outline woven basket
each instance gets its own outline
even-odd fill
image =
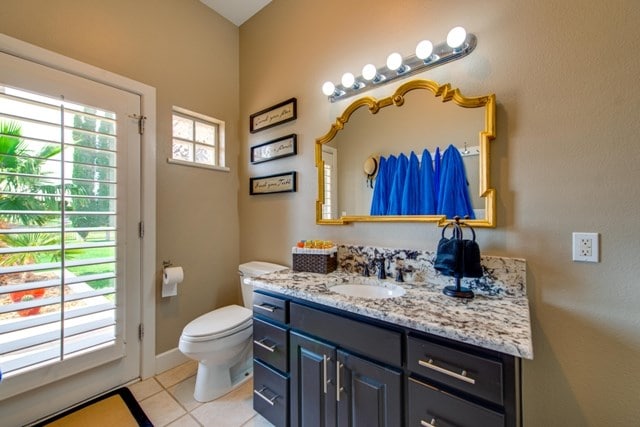
[[[308,272],[326,274],[330,273],[336,270],[337,266],[337,254],[335,250],[331,251],[323,250],[312,250],[306,249],[304,253],[296,253],[296,248],[294,248],[293,256],[293,270],[299,272]],[[312,253],[316,251],[319,253]]]

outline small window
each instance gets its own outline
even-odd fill
[[[229,170],[225,166],[224,122],[213,118],[174,106],[172,120],[172,155],[169,162],[216,169]]]

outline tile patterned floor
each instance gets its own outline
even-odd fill
[[[193,392],[195,385],[195,376],[197,369],[197,362],[191,361],[156,376],[128,386],[155,427],[272,427],[270,423],[252,409],[252,381],[248,381],[238,388],[227,394],[213,401],[205,403],[200,403],[193,398]]]

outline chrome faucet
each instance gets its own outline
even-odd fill
[[[377,271],[377,275],[378,279],[386,279],[386,261],[384,257],[376,257],[374,261],[375,261]]]
[[[370,275],[369,263],[366,259],[365,261],[362,265],[362,276],[365,277],[369,277]]]
[[[403,260],[396,259],[395,266],[396,276],[395,278],[396,282],[404,282],[404,277],[403,273],[405,272],[405,265]],[[406,271],[409,272],[409,270],[407,267]]]

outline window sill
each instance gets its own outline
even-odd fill
[[[198,168],[206,169],[223,172],[230,172],[230,168],[228,167],[215,166],[202,164],[198,163],[190,162],[167,158],[167,163]]]

